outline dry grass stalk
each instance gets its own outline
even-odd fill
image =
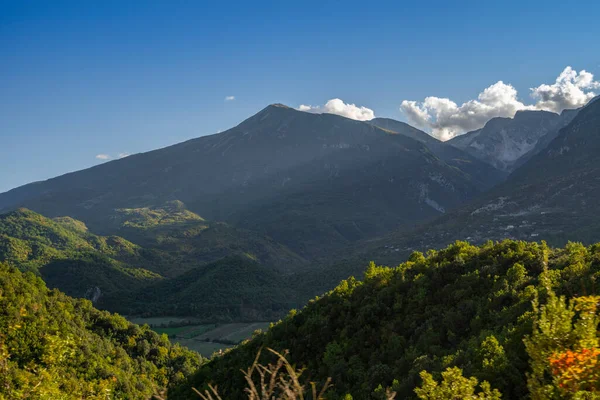
[[[278,357],[275,364],[262,365],[258,362],[262,351],[259,351],[251,367],[246,371],[242,371],[247,383],[246,392],[249,400],[304,400],[307,393],[300,381],[303,370],[296,370],[289,362],[286,357],[288,353],[281,354],[272,349],[266,349]],[[319,392],[316,383],[311,382],[311,400],[323,400],[325,392],[331,387],[331,380],[329,377]],[[204,400],[222,400],[216,387],[209,385],[209,388],[202,393],[196,389],[192,389]],[[258,382],[254,382],[257,374]]]

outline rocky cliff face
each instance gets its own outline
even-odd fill
[[[530,157],[538,152],[557,136],[559,131],[571,121],[576,114],[575,110],[569,110],[559,114],[543,111],[518,111],[514,118],[495,118],[491,120],[481,129],[453,138],[448,143],[501,170],[511,172],[522,164],[522,159]]]

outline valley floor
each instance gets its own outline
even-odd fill
[[[256,330],[266,331],[269,326],[270,322],[247,322],[219,324],[214,324],[196,323],[193,319],[181,317],[167,317],[151,317],[147,318],[139,317],[134,317],[128,318],[131,322],[142,325],[147,323],[152,330],[160,334],[164,333],[168,335],[171,342],[176,343],[198,352],[204,357],[210,358],[214,353],[230,348],[246,339],[250,339]]]

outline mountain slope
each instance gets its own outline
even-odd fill
[[[305,261],[285,247],[266,238],[221,224],[212,223],[177,207],[178,213],[168,207],[161,209],[128,210],[118,221],[129,235],[138,239],[143,246],[134,244],[118,236],[104,237],[91,234],[84,224],[71,218],[50,219],[23,208],[0,216],[0,261],[24,271],[30,271],[40,275],[49,287],[59,289],[74,297],[84,297],[92,300],[97,307],[129,314],[162,315],[166,313],[222,320],[257,318],[276,318],[296,303],[296,296],[283,296],[283,290],[287,287],[290,273],[305,268]],[[172,291],[182,285],[193,288],[180,293]],[[199,302],[201,306],[191,306]]]
[[[298,280],[304,288],[300,292],[316,295],[330,289],[339,281],[349,275],[361,273],[371,260],[383,264],[393,263],[400,258],[409,256],[412,252],[447,246],[457,240],[465,240],[478,244],[491,240],[515,239],[520,240],[544,240],[555,246],[562,246],[570,240],[593,243],[600,239],[600,210],[595,200],[600,194],[600,162],[596,156],[600,148],[599,136],[600,102],[589,102],[545,149],[508,177],[506,181],[463,205],[439,217],[414,228],[404,227],[376,238],[361,241],[337,252],[319,265],[319,278],[307,270]]]
[[[517,170],[503,183],[470,204],[412,231],[399,231],[374,241],[363,247],[360,259],[372,259],[384,261],[395,253],[408,254],[414,249],[419,249],[442,246],[458,239],[471,240],[478,243],[488,240],[496,240],[505,238],[545,240],[554,245],[562,245],[570,240],[592,243],[600,238],[600,209],[596,200],[600,193],[600,159],[596,156],[600,150],[600,102],[593,102],[579,111],[571,123],[564,128],[545,150],[539,153]]]
[[[0,262],[0,398],[10,400],[15,399],[104,399],[108,398],[131,399],[146,399],[168,387],[181,382],[201,364],[200,356],[177,345],[171,345],[166,335],[160,336],[145,326],[140,327],[127,322],[124,318],[94,309],[89,301],[73,299],[55,290],[48,290],[40,279],[31,274],[24,274]]]
[[[448,143],[458,148],[466,151],[475,157],[501,170],[511,171],[523,163],[518,161],[524,157],[529,157],[539,151],[553,139],[559,130],[568,124],[576,114],[576,110],[567,110],[560,115],[544,111],[518,111],[513,118],[494,118],[487,122],[483,128],[453,138]]]
[[[465,151],[447,142],[442,142],[428,134],[402,122],[386,118],[376,118],[368,122],[374,125],[386,130],[410,137],[423,143],[439,158],[449,165],[457,168],[468,174],[472,178],[479,188],[486,190],[492,187],[503,180],[507,175],[507,173],[496,168]]]
[[[478,193],[477,185],[472,182],[472,178],[460,170],[450,166],[438,158],[427,148],[417,142],[399,135],[392,135],[375,131],[373,137],[366,143],[360,146],[352,146],[323,160],[315,160],[304,167],[300,173],[298,168],[288,174],[291,181],[287,188],[271,198],[251,201],[240,211],[226,217],[236,225],[256,230],[276,239],[307,258],[322,255],[358,240],[376,236],[401,226],[409,226],[444,213]],[[323,180],[323,170],[327,175]]]
[[[543,151],[558,135],[561,129],[573,120],[576,116],[580,109],[567,109],[562,111],[560,115],[561,121],[558,127],[549,131],[549,132],[541,137],[533,149],[518,159],[513,166],[512,169],[515,170],[519,168],[532,158],[534,156]]]
[[[201,388],[210,383],[217,385],[224,399],[243,399],[244,375],[232,373],[251,365],[259,348],[273,348],[279,352],[288,349],[292,364],[306,368],[303,379],[320,383],[330,376],[333,383],[332,398],[341,398],[349,392],[355,399],[381,398],[373,393],[379,385],[392,387],[399,399],[417,398],[413,390],[422,382],[418,374],[425,369],[436,376],[450,366],[464,369],[465,375],[488,381],[508,399],[527,397],[526,373],[530,370],[523,340],[524,336],[531,333],[534,316],[532,303],[537,297],[542,305],[547,295],[546,285],[550,284],[560,294],[571,296],[583,293],[587,295],[599,292],[593,280],[598,274],[599,244],[588,248],[572,243],[564,249],[549,249],[543,244],[511,241],[475,247],[461,241],[443,250],[414,254],[396,268],[369,266],[363,282],[350,278],[322,297],[312,301],[301,311],[294,311],[264,334],[208,363],[188,383],[171,392],[174,399],[188,398],[189,386]],[[539,278],[546,267],[549,271],[546,284]],[[272,362],[265,354],[260,362]]]
[[[211,321],[243,321],[276,320],[291,308],[298,307],[299,303],[297,294],[288,280],[276,271],[264,267],[249,256],[231,256],[212,263],[197,267],[175,278],[158,282],[131,295],[135,300],[128,310],[136,314],[171,315],[179,315],[193,317]]]
[[[155,254],[162,260],[160,273],[168,277],[173,277],[193,269],[202,264],[216,261],[225,257],[237,255],[249,255],[268,268],[287,274],[295,270],[304,268],[307,261],[283,245],[266,236],[222,222],[208,221],[186,209],[182,202],[173,201],[160,206],[138,208],[118,209],[110,216],[111,230],[143,247],[148,253]]]
[[[183,202],[192,212],[212,220],[240,223],[245,228],[267,234],[307,256],[313,237],[325,237],[335,247],[385,232],[400,225],[408,226],[457,206],[481,191],[481,179],[471,175],[463,162],[449,163],[438,157],[421,142],[401,135],[395,135],[369,124],[329,114],[313,114],[297,111],[281,105],[272,105],[228,131],[192,140],[162,149],[117,160],[85,170],[15,189],[0,196],[0,210],[24,206],[48,216],[67,215],[82,220],[94,231],[103,234],[114,234],[111,216],[119,209],[153,208],[175,200]],[[303,221],[308,209],[314,218],[294,237],[274,229],[274,221]],[[298,193],[305,195],[300,201],[287,207],[283,206],[288,199],[295,198]],[[371,210],[380,207],[383,215],[373,218]],[[345,196],[350,185],[357,188],[349,198]]]
[[[375,118],[367,122],[371,124],[380,128],[406,136],[421,142],[427,145],[437,144],[442,142],[423,131],[422,131],[413,127],[410,125],[393,119],[387,118]]]
[[[135,288],[142,287],[162,278],[160,275],[142,267],[151,264],[144,256],[141,248],[122,238],[114,236],[108,237],[97,236],[88,232],[84,224],[70,218],[59,218],[51,220],[24,208],[11,213],[0,215],[0,261],[23,270],[41,274],[50,287],[57,287],[72,296],[89,298],[101,305],[104,299]]]

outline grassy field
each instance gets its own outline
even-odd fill
[[[227,345],[220,343],[200,341],[201,340],[178,338],[173,338],[172,341],[186,347],[199,353],[204,357],[209,358],[216,352],[230,348],[234,345]]]
[[[237,323],[225,324],[217,326],[213,329],[205,332],[197,337],[198,339],[203,340],[207,339],[212,340],[229,340],[234,342],[238,342],[250,338],[255,330],[260,329],[264,330],[268,329],[269,323],[267,322],[256,322],[254,323]]]
[[[189,318],[176,317],[172,317],[166,316],[168,317],[153,317],[149,318],[137,317],[126,317],[133,323],[140,325],[147,324],[152,327],[157,326],[165,325],[166,326],[172,324],[178,324],[189,320]]]
[[[183,332],[189,329],[189,327],[187,326],[184,326],[180,327],[152,327],[153,330],[158,333],[161,334],[165,333],[166,334],[170,337],[178,336],[179,335]]]
[[[164,333],[168,335],[171,341],[180,344],[198,352],[205,357],[209,357],[214,353],[227,348],[233,347],[233,344],[218,343],[221,341],[229,341],[233,343],[238,343],[251,337],[254,331],[258,329],[264,330],[268,329],[269,323],[265,322],[238,323],[218,324],[195,324],[193,320],[186,318],[168,317],[138,318],[130,318],[130,321],[139,324],[147,324],[155,331],[160,334]],[[183,326],[172,326],[181,324]]]

